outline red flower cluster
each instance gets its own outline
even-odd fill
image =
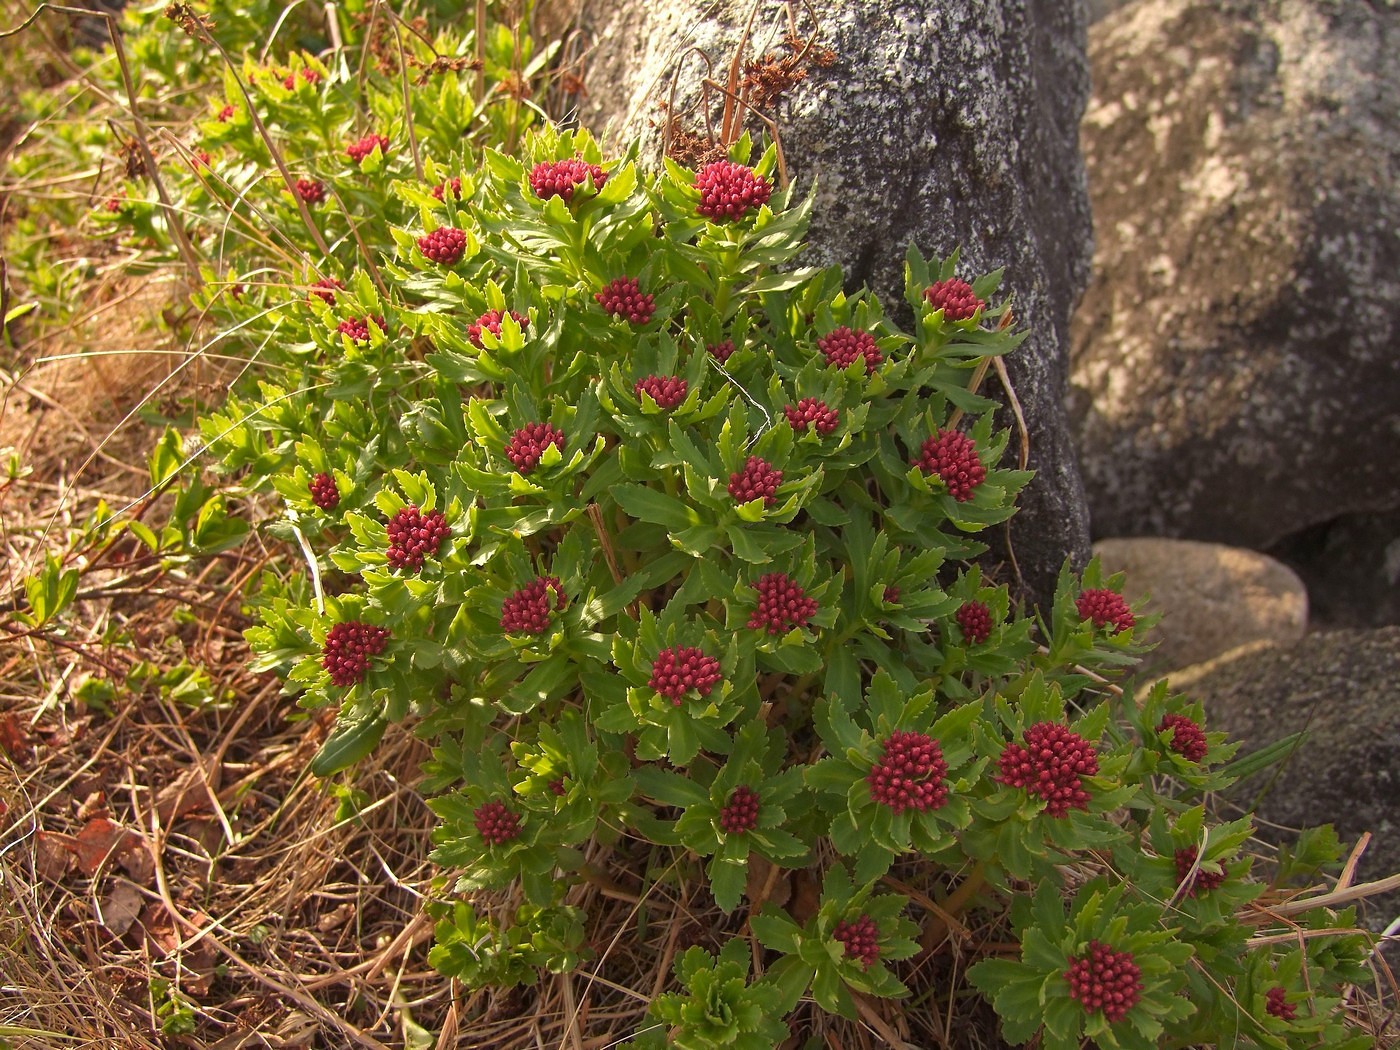
[[[503,633],[539,635],[547,631],[551,621],[551,612],[565,610],[567,603],[567,598],[563,591],[561,582],[556,576],[538,577],[526,586],[511,593],[504,602],[500,622]]]
[[[985,480],[986,472],[979,459],[975,443],[965,435],[955,430],[940,430],[938,434],[927,438],[922,445],[919,456],[910,461],[924,472],[938,475],[956,501],[964,502],[970,499],[973,490]]]
[[[882,743],[880,757],[866,778],[874,801],[890,807],[896,815],[908,809],[924,812],[941,808],[947,802],[948,788],[944,780],[948,768],[938,741],[921,732],[913,731],[893,731]]]
[[[901,589],[896,585],[887,585],[884,590],[882,597],[884,602],[891,605],[898,604],[901,596]]]
[[[560,777],[548,782],[547,787],[555,796],[561,797],[566,794],[566,787],[564,778]]]
[[[381,331],[387,331],[387,325],[383,317],[350,318],[340,322],[337,330],[357,342],[369,341],[370,337],[369,323],[372,321]]]
[[[1071,997],[1079,1001],[1087,1013],[1101,1010],[1108,1022],[1120,1021],[1139,1000],[1142,988],[1139,969],[1134,962],[1131,952],[1119,952],[1096,940],[1090,940],[1086,956],[1072,958],[1070,967],[1064,975],[1069,983]]]
[[[640,400],[644,393],[650,396],[660,409],[669,411],[680,405],[686,398],[688,391],[688,382],[682,377],[650,375],[634,382],[634,391]]]
[[[854,330],[846,326],[841,326],[817,340],[817,344],[830,368],[845,369],[860,357],[864,358],[867,375],[873,374],[884,359],[877,346],[874,338],[868,331]]]
[[[1082,591],[1076,602],[1076,608],[1081,618],[1092,620],[1096,627],[1102,628],[1110,624],[1117,630],[1126,630],[1135,626],[1135,618],[1121,594],[1109,589],[1090,589]]]
[[[305,84],[315,85],[320,82],[323,76],[317,71],[310,68],[302,68],[297,75],[289,72],[282,81],[284,89],[291,90],[295,88],[298,74]]]
[[[504,315],[501,311],[489,310],[479,317],[475,322],[468,325],[467,330],[468,339],[475,347],[482,348],[481,334],[483,330],[489,331],[495,336],[499,338]],[[530,324],[528,317],[512,310],[508,312],[522,330]]]
[[[460,177],[453,177],[446,183],[440,183],[433,187],[431,191],[432,195],[439,201],[443,201],[447,190],[450,186],[454,199],[461,200],[462,196],[462,182]]]
[[[782,472],[774,468],[765,460],[757,456],[750,456],[741,470],[730,475],[727,490],[737,503],[742,504],[761,497],[766,506],[772,506],[776,501],[775,492],[782,483]]]
[[[1293,1021],[1296,1017],[1296,1005],[1286,1002],[1287,992],[1282,986],[1275,986],[1266,991],[1266,1011],[1271,1015],[1285,1021]]]
[[[707,344],[706,350],[719,364],[725,364],[735,351],[735,346],[732,340],[727,339],[718,343],[712,344]]]
[[[577,158],[552,162],[543,162],[535,165],[529,176],[530,187],[535,195],[542,200],[557,196],[570,203],[576,190],[583,186],[591,175],[595,190],[601,189],[607,181],[608,173],[598,165],[593,165]]]
[[[393,568],[414,571],[420,570],[427,555],[436,556],[450,532],[442,512],[435,510],[422,514],[417,506],[411,504],[399,510],[387,524],[389,544],[386,554],[389,563]]]
[[[1072,808],[1087,809],[1089,795],[1082,785],[1081,778],[1098,774],[1097,753],[1088,741],[1060,723],[1042,722],[1030,726],[1024,733],[1025,744],[1010,744],[1004,750],[999,760],[1000,773],[995,779],[1012,787],[1023,788],[1046,802],[1046,814],[1062,819]]]
[[[1208,750],[1208,744],[1203,729],[1190,717],[1180,714],[1167,714],[1155,729],[1159,734],[1169,729],[1173,730],[1173,735],[1168,744],[1171,750],[1181,755],[1189,761],[1199,763],[1205,756]]]
[[[465,251],[467,240],[465,231],[451,227],[440,227],[417,239],[417,245],[422,254],[431,261],[443,266],[454,266],[462,257]]]
[[[740,785],[733,789],[721,810],[719,816],[720,829],[729,834],[739,834],[753,829],[757,824],[760,801],[759,795],[748,786]]]
[[[698,691],[701,696],[707,696],[721,677],[720,663],[717,659],[707,656],[697,647],[675,646],[659,652],[654,661],[648,686],[659,694],[671,700],[674,706],[680,706],[683,697],[691,689]]]
[[[335,290],[344,290],[344,284],[335,278],[326,278],[315,281],[310,287],[309,296],[318,297],[332,307],[336,304]]]
[[[799,433],[805,432],[810,424],[820,436],[828,436],[836,430],[839,424],[839,416],[836,410],[829,408],[823,400],[808,397],[802,399],[795,405],[790,404],[784,407],[784,413],[792,429]]]
[[[1226,876],[1224,870],[1217,872],[1201,868],[1196,870],[1187,889],[1187,894],[1192,897],[1216,888],[1224,882]],[[1184,883],[1190,874],[1199,854],[1199,847],[1192,845],[1175,850],[1174,859],[1179,884]]]
[[[970,600],[963,603],[957,611],[955,617],[965,642],[974,645],[985,643],[990,634],[992,626],[990,608],[980,601]]]
[[[302,178],[298,178],[295,185],[297,195],[304,201],[311,204],[323,203],[326,197],[325,185],[319,181]]]
[[[491,801],[474,809],[474,820],[477,831],[488,845],[500,845],[519,837],[521,831],[518,818],[501,801]]]
[[[771,187],[767,179],[745,166],[726,160],[719,160],[708,164],[696,175],[695,186],[700,193],[700,201],[696,209],[699,214],[716,221],[742,218],[749,210],[766,204],[770,198]]]
[[[763,575],[755,586],[758,594],[758,605],[747,621],[747,628],[764,630],[773,635],[784,633],[790,626],[806,627],[809,619],[818,609],[817,603],[794,581],[784,573],[776,572]]]
[[[310,481],[309,490],[313,502],[318,508],[328,511],[338,506],[340,495],[335,481],[331,474],[322,472],[315,475]]]
[[[383,650],[389,637],[388,629],[357,621],[344,621],[333,626],[328,633],[323,649],[322,665],[336,686],[347,687],[363,680],[369,668],[371,658]]]
[[[868,969],[877,962],[880,954],[878,943],[878,930],[873,920],[867,915],[862,914],[853,922],[839,920],[833,930],[833,938],[843,944],[844,956],[860,963],[863,969]]]
[[[517,471],[523,475],[531,473],[538,464],[546,447],[552,444],[562,452],[565,448],[566,438],[563,432],[548,423],[536,422],[528,424],[514,432],[505,448],[505,454]]]
[[[353,162],[358,165],[378,147],[382,154],[387,153],[391,142],[386,135],[370,134],[354,142],[347,144],[346,153]]]
[[[957,278],[951,278],[945,281],[936,282],[924,291],[924,299],[935,308],[943,310],[945,319],[949,321],[959,321],[972,318],[978,310],[985,306],[985,301],[977,297],[972,288],[967,282]]]
[[[227,122],[233,117],[236,111],[234,107],[230,104],[225,104],[215,118],[220,122]]]
[[[207,150],[200,149],[192,152],[190,160],[191,166],[195,171],[199,171],[208,169],[212,160],[211,154]]]
[[[641,293],[638,282],[635,278],[620,277],[614,279],[597,292],[594,297],[607,313],[637,325],[646,324],[651,318],[654,312],[654,296]]]

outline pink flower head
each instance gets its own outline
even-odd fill
[[[766,507],[772,506],[776,501],[775,491],[782,483],[783,476],[782,471],[775,469],[765,460],[757,456],[750,456],[741,470],[731,474],[728,483],[728,491],[738,504],[743,504],[762,497]]]
[[[644,393],[650,396],[660,409],[669,411],[680,405],[686,398],[688,391],[688,383],[684,378],[672,376],[662,376],[650,375],[635,382],[634,391],[640,400]]]
[[[518,817],[513,813],[500,801],[491,801],[474,809],[474,820],[477,831],[488,845],[500,845],[519,837],[521,832]]]
[[[1127,630],[1135,626],[1135,618],[1123,596],[1117,592],[1109,589],[1088,589],[1081,592],[1076,602],[1076,608],[1081,619],[1093,620],[1095,627],[1102,628],[1111,625],[1116,630]]]
[[[1174,732],[1168,744],[1171,750],[1181,755],[1189,761],[1199,763],[1207,754],[1208,744],[1204,731],[1194,720],[1184,714],[1167,714],[1155,729],[1160,734],[1170,729]]]
[[[315,475],[310,481],[309,490],[313,502],[319,509],[327,511],[335,509],[340,501],[340,494],[332,474],[322,472]]]
[[[891,733],[881,744],[881,755],[866,778],[873,801],[889,807],[896,815],[907,809],[923,812],[940,809],[946,802],[949,794],[945,779],[948,768],[938,741],[921,732],[899,730]]]
[[[449,187],[455,200],[461,200],[462,196],[462,181],[460,177],[453,177],[446,183],[440,183],[433,187],[431,191],[433,196],[440,201],[444,200]]]
[[[760,801],[759,795],[748,786],[740,785],[732,790],[719,814],[720,829],[729,834],[739,834],[753,829],[757,824]]]
[[[523,475],[531,473],[537,466],[547,446],[553,444],[561,453],[565,450],[566,438],[563,432],[548,423],[536,422],[528,424],[514,432],[505,449],[505,454],[516,470]]]
[[[482,348],[481,334],[484,329],[499,338],[504,315],[501,311],[489,310],[478,317],[476,321],[468,325],[467,332],[469,341],[478,348]],[[523,331],[530,323],[528,317],[512,310],[508,313]]]
[[[977,297],[968,283],[955,277],[935,283],[925,290],[924,299],[937,310],[941,309],[944,313],[944,318],[949,321],[959,321],[971,318],[985,306],[985,301]]]
[[[824,356],[829,367],[844,370],[859,358],[864,358],[867,376],[873,373],[884,360],[872,334],[863,330],[853,330],[846,326],[841,326],[817,340],[817,344]]]
[[[712,344],[707,344],[706,350],[720,365],[725,364],[735,351],[735,346],[732,340],[727,339],[718,343]]]
[[[565,610],[568,601],[563,591],[561,582],[556,576],[537,578],[508,596],[504,603],[500,620],[500,625],[504,633],[537,635],[545,633],[549,629],[553,612]]]
[[[653,295],[641,293],[637,279],[628,277],[619,277],[611,281],[595,294],[594,298],[607,313],[636,325],[643,325],[650,321],[655,309]]]
[[[326,190],[324,184],[319,181],[302,178],[298,178],[295,184],[296,195],[309,204],[315,204],[323,202],[326,197]]]
[[[1266,991],[1266,1010],[1270,1015],[1285,1021],[1293,1021],[1296,1017],[1296,1004],[1287,1002],[1287,991],[1281,986],[1274,986]]]
[[[790,404],[784,407],[784,413],[793,431],[802,434],[810,426],[821,436],[828,436],[836,430],[839,424],[839,416],[836,410],[829,408],[823,400],[808,397],[802,399],[795,405]]]
[[[235,114],[235,108],[230,104],[226,104],[219,112],[216,117],[219,122],[224,123],[228,122]]]
[[[719,160],[707,164],[695,177],[695,187],[701,193],[697,211],[701,215],[716,221],[742,218],[749,210],[767,204],[771,193],[771,186],[765,177],[755,174],[751,168],[726,160]]]
[[[339,324],[338,331],[350,337],[353,341],[360,342],[369,341],[371,332],[369,326],[372,321],[381,331],[387,332],[387,325],[383,317],[355,317],[346,319]]]
[[[416,505],[408,505],[399,510],[386,525],[389,543],[386,553],[389,565],[397,569],[419,570],[428,555],[436,556],[450,532],[442,512],[433,510],[423,514]]]
[[[322,665],[336,686],[347,687],[362,681],[369,669],[371,659],[383,650],[389,637],[388,629],[357,621],[345,621],[335,624],[329,631],[324,644]]]
[[[810,617],[818,611],[817,603],[794,581],[784,573],[774,572],[762,576],[756,585],[758,604],[746,623],[747,628],[763,630],[772,635],[781,634],[791,627],[806,627]]]
[[[1140,969],[1134,964],[1132,953],[1116,951],[1106,944],[1094,940],[1089,943],[1087,954],[1071,959],[1069,968],[1064,975],[1070,986],[1070,997],[1080,1002],[1087,1014],[1100,1009],[1107,1021],[1116,1022],[1122,1019],[1138,1001],[1143,986],[1140,977]]]
[[[692,689],[707,697],[713,688],[721,679],[721,668],[718,660],[708,656],[699,648],[687,646],[674,646],[660,651],[654,660],[649,685],[658,694],[671,700],[673,706],[681,706],[682,698]]]
[[[984,603],[972,599],[963,603],[954,615],[966,644],[976,645],[984,643],[990,635],[992,625],[990,608]]]
[[[1071,809],[1087,809],[1090,796],[1082,785],[1081,777],[1097,775],[1098,769],[1096,750],[1088,741],[1060,723],[1042,722],[1030,726],[1024,733],[1025,744],[1009,744],[1000,755],[998,781],[1012,787],[1023,788],[1046,803],[1045,811],[1050,817],[1064,818]]]
[[[873,920],[867,915],[863,914],[853,921],[839,920],[833,930],[833,939],[843,944],[843,956],[859,963],[863,969],[868,969],[877,962],[880,954],[878,942],[878,929]]]
[[[593,165],[576,158],[550,162],[543,162],[535,165],[530,174],[529,180],[532,191],[539,199],[546,200],[557,195],[567,202],[571,202],[575,193],[591,176],[595,190],[601,189],[607,181],[608,173],[598,165]]]
[[[1209,871],[1203,868],[1198,868],[1193,876],[1187,889],[1187,895],[1194,897],[1220,886],[1225,880],[1226,875],[1224,871]],[[1175,850],[1174,857],[1178,884],[1184,883],[1190,875],[1199,855],[1199,847],[1192,845]]]
[[[924,473],[935,474],[943,481],[949,493],[957,502],[965,502],[971,498],[973,490],[985,480],[986,472],[979,459],[975,443],[969,437],[956,430],[943,430],[925,440],[917,457],[912,460],[912,464],[919,467]]]
[[[451,227],[440,227],[417,239],[417,245],[422,254],[431,261],[440,265],[450,267],[460,261],[465,252],[467,240],[465,231]]]
[[[319,298],[332,307],[336,304],[335,290],[344,290],[344,284],[335,278],[323,278],[315,282],[310,286],[309,295]],[[369,335],[366,329],[365,339]]]
[[[370,134],[354,142],[347,144],[346,153],[357,166],[378,147],[382,154],[387,154],[390,144],[388,137],[377,134]]]

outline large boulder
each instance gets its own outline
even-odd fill
[[[1131,603],[1150,596],[1147,612],[1161,614],[1162,620],[1150,636],[1157,646],[1145,655],[1139,671],[1150,674],[1161,674],[1210,660],[1240,646],[1261,641],[1289,644],[1302,637],[1308,624],[1308,595],[1301,579],[1283,563],[1257,552],[1219,544],[1146,537],[1101,539],[1092,548],[1107,573],[1125,573],[1123,593]]]
[[[1400,508],[1400,458],[1390,454],[1400,428],[1400,7],[1360,0],[1144,0],[1121,9],[1094,25],[1089,44],[1095,91],[1082,132],[1097,234],[1094,277],[1074,320],[1073,385],[1078,442],[1095,531],[1104,535],[1171,535],[1264,548],[1289,535],[1337,516]]]
[[[1308,734],[1277,776],[1271,771],[1242,782],[1233,793],[1237,801],[1247,802],[1267,787],[1257,812],[1265,822],[1260,834],[1286,840],[1286,829],[1333,823],[1348,846],[1368,830],[1374,835],[1358,869],[1358,881],[1373,881],[1400,872],[1400,699],[1395,682],[1400,681],[1400,626],[1370,631],[1338,631],[1311,635],[1290,647],[1265,643],[1248,647],[1172,676],[1172,687],[1202,700],[1210,729],[1226,731],[1252,751],[1303,730]],[[1382,927],[1400,910],[1400,891],[1371,902],[1370,922]]]
[[[1088,555],[1085,505],[1063,404],[1066,387],[1068,316],[1087,278],[1091,233],[1076,132],[1088,90],[1083,5],[1053,0],[831,0],[820,5],[820,44],[835,51],[830,65],[814,64],[769,115],[777,121],[788,168],[800,188],[818,184],[808,263],[843,263],[853,287],[867,283],[901,321],[904,251],[911,241],[927,253],[945,255],[960,245],[965,273],[1007,267],[1005,287],[1016,299],[1015,315],[1031,336],[1008,363],[1012,385],[1025,413],[1035,478],[1010,529],[1011,552],[1033,598],[1047,598],[1067,553],[1080,563]],[[597,0],[586,7],[580,27],[590,43],[579,120],[618,144],[641,140],[644,158],[658,163],[663,115],[657,104],[670,100],[673,75],[680,68],[672,113],[693,131],[706,129],[697,104],[704,75],[723,83],[751,4],[699,5],[681,0]],[[766,6],[746,57],[771,47],[780,56],[788,16]],[[718,126],[724,93],[710,90],[712,124]],[[992,375],[983,390],[998,395],[1000,385]]]

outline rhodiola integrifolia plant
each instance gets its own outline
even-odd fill
[[[255,597],[257,667],[280,671],[306,708],[335,707],[338,722],[311,767],[325,777],[351,768],[400,722],[432,745],[421,786],[438,818],[434,857],[445,872],[432,964],[473,986],[522,984],[581,965],[613,933],[580,904],[585,886],[701,879],[730,940],[716,956],[697,946],[676,954],[676,984],[653,1002],[637,1046],[776,1047],[812,1008],[855,1019],[863,998],[931,994],[929,958],[956,951],[1010,1039],[1049,1047],[1364,1044],[1345,1025],[1341,998],[1364,958],[1348,914],[1317,910],[1274,920],[1267,906],[1336,855],[1318,835],[1265,881],[1251,872],[1248,822],[1209,819],[1202,799],[1251,769],[1182,695],[1116,686],[1149,627],[1096,568],[1062,574],[1052,607],[1033,619],[975,566],[982,531],[1009,519],[1028,473],[1002,465],[1008,437],[973,384],[981,365],[1022,341],[994,275],[908,251],[901,325],[868,292],[846,293],[840,270],[795,267],[813,200],[776,184],[774,149],[755,157],[747,138],[703,169],[648,172],[581,133],[496,134],[498,148],[463,150],[452,129],[492,126],[454,71],[428,83],[407,112],[387,86],[358,108],[342,73],[302,56],[271,70],[246,67],[202,122],[201,154],[173,184],[191,214],[235,216],[259,192],[259,217],[309,260],[290,286],[271,269],[209,270],[198,302],[257,352],[262,382],[204,420],[203,443],[246,492],[276,490],[287,513],[271,530],[304,554],[305,570],[266,578]],[[108,214],[137,236],[162,236],[128,195]],[[274,176],[270,140],[294,179]]]

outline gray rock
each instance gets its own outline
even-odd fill
[[[1388,513],[1344,515],[1290,536],[1269,552],[1295,570],[1307,586],[1310,606],[1310,622],[1317,626],[1367,628],[1400,624],[1400,509]]]
[[[1316,633],[1289,647],[1267,645],[1248,647],[1171,677],[1173,688],[1203,700],[1209,729],[1226,731],[1253,750],[1305,729],[1309,735],[1269,785],[1267,772],[1238,785],[1233,794],[1237,801],[1248,801],[1268,785],[1257,814],[1265,821],[1291,829],[1332,822],[1347,844],[1368,830],[1374,836],[1358,870],[1358,881],[1372,881],[1400,872],[1400,684],[1400,627],[1387,627],[1376,631]],[[1400,893],[1391,893],[1367,905],[1371,925],[1381,928],[1400,911]],[[1287,833],[1263,825],[1261,835],[1286,841]]]
[[[1131,603],[1150,595],[1149,613],[1160,613],[1163,618],[1150,637],[1158,646],[1146,655],[1141,668],[1146,673],[1160,674],[1207,661],[1250,642],[1269,641],[1287,645],[1303,637],[1308,621],[1308,595],[1300,578],[1281,562],[1257,552],[1216,544],[1161,538],[1129,538],[1098,541],[1093,548],[1108,573],[1125,572],[1124,593]]]
[[[866,282],[901,321],[904,251],[912,240],[927,254],[945,255],[960,245],[968,273],[1007,266],[1005,289],[1015,295],[1017,316],[1032,335],[1008,363],[1014,389],[1026,413],[1035,478],[1011,527],[1012,551],[1032,595],[1047,599],[1066,554],[1081,563],[1087,554],[1085,505],[1064,411],[1068,314],[1087,279],[1090,234],[1076,128],[1087,97],[1084,5],[1052,0],[832,0],[820,5],[821,41],[835,51],[832,65],[813,69],[774,111],[789,168],[800,188],[819,183],[808,262],[844,264],[853,288]],[[651,162],[658,161],[661,113],[677,63],[683,60],[675,109],[702,130],[705,122],[695,110],[699,84],[707,69],[722,83],[750,3],[707,5],[671,0],[597,0],[587,6],[581,27],[592,42],[579,121],[619,142],[640,138]],[[753,35],[758,50],[780,46],[787,16],[769,7]],[[711,92],[716,127],[723,95]],[[692,47],[711,57],[709,68]],[[995,377],[983,389],[997,393]]]
[[[1391,454],[1400,428],[1400,6],[1354,0],[1155,0],[1133,4],[1092,27],[1090,53],[1096,91],[1082,128],[1097,234],[1094,277],[1074,320],[1072,381],[1079,449],[1096,534],[1174,535],[1265,549],[1287,535],[1343,514],[1380,512],[1400,506],[1400,458]]]

